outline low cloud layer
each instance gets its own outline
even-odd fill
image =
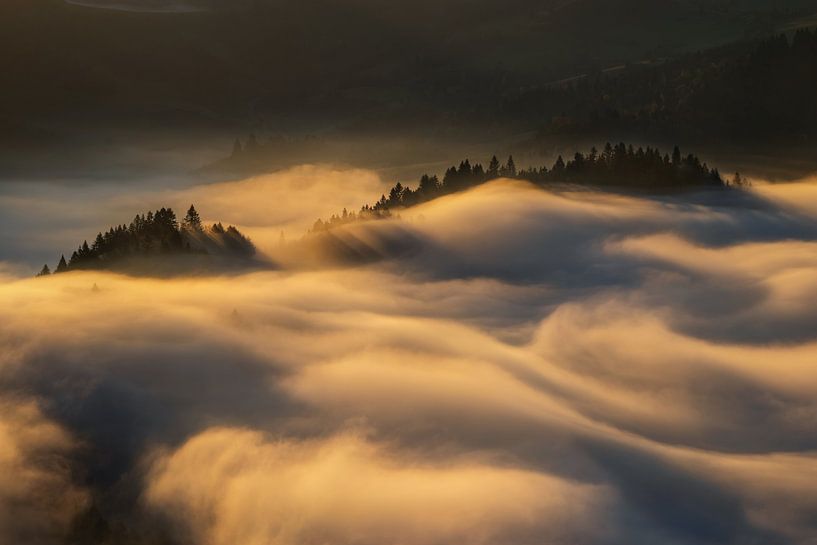
[[[817,440],[812,433],[817,416],[817,309],[817,220],[794,194],[814,194],[809,184],[654,198],[577,191],[547,192],[522,183],[501,181],[417,207],[394,220],[351,225],[328,236],[278,243],[282,226],[303,226],[344,199],[289,201],[286,219],[257,199],[259,192],[277,195],[274,182],[261,180],[187,190],[183,195],[219,215],[247,207],[242,221],[277,268],[237,276],[155,279],[82,271],[43,279],[22,279],[11,266],[0,270],[0,373],[4,410],[0,425],[3,476],[23,466],[30,477],[0,488],[0,504],[14,502],[18,515],[0,519],[3,536],[29,536],[31,520],[46,522],[36,539],[45,544],[87,538],[98,542],[240,544],[364,543],[587,544],[809,543],[817,529]],[[377,177],[311,168],[297,171],[306,196],[355,178],[376,191]]]
[[[421,458],[411,460],[349,433],[324,439],[297,442],[268,439],[254,432],[232,429],[211,429],[197,436],[154,466],[147,502],[179,513],[193,524],[195,542],[222,545],[233,543],[366,543],[401,542],[423,544],[457,541],[492,543],[508,540],[530,542],[566,542],[585,541],[602,534],[606,492],[602,486],[574,483],[531,471],[493,466],[485,462],[452,459],[443,464],[430,464]],[[596,520],[595,527],[583,525],[583,519]]]
[[[44,417],[34,401],[17,397],[0,397],[0,535],[5,543],[29,543],[35,545],[59,542],[73,519],[87,507],[88,498],[86,492],[72,482],[69,460],[72,452],[78,447],[67,432]]]

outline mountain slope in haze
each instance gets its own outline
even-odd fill
[[[722,141],[771,147],[813,142],[817,139],[817,94],[817,32],[801,29],[790,35],[781,34],[758,43],[736,45],[699,52],[652,66],[637,67],[613,73],[597,73],[565,83],[527,90],[507,102],[509,115],[521,116],[542,124],[542,139],[563,138],[568,135],[608,135],[622,132],[660,140],[672,136],[713,144]]]
[[[266,121],[280,125],[334,125],[381,117],[393,120],[428,119],[459,110],[466,119],[492,103],[506,90],[557,79],[592,69],[653,56],[668,56],[695,48],[727,42],[754,32],[761,32],[805,9],[802,1],[777,2],[773,10],[754,2],[700,2],[673,0],[478,1],[412,2],[255,0],[244,2],[187,2],[182,5],[212,8],[207,11],[188,13],[148,13],[84,7],[57,0],[6,0],[0,7],[0,68],[13,85],[2,86],[0,117],[8,125],[33,122],[127,125],[132,123],[182,125],[198,122],[222,125]],[[181,3],[94,0],[97,4],[142,6],[157,9]]]

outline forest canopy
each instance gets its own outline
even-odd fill
[[[256,253],[255,247],[251,241],[232,225],[225,228],[220,222],[208,226],[204,225],[195,207],[191,205],[181,223],[172,208],[164,208],[144,214],[137,214],[129,224],[118,225],[98,234],[90,245],[86,239],[71,255],[67,261],[63,254],[54,270],[55,274],[76,270],[99,269],[108,269],[122,263],[125,259],[177,255],[218,255],[248,260]],[[51,275],[50,268],[46,264],[37,276]]]
[[[676,189],[695,187],[728,188],[748,185],[748,180],[737,173],[729,180],[725,180],[717,169],[711,168],[694,154],[683,155],[677,145],[670,155],[652,147],[635,147],[621,143],[614,146],[608,142],[601,151],[594,147],[587,153],[577,152],[567,161],[560,155],[550,168],[543,166],[518,170],[512,155],[503,165],[494,155],[485,168],[481,163],[472,164],[468,158],[447,169],[442,180],[436,175],[423,174],[414,190],[399,182],[376,202],[371,205],[364,205],[357,214],[344,209],[340,215],[334,215],[327,220],[317,219],[310,232],[320,232],[335,226],[361,219],[373,219],[389,217],[394,209],[410,207],[444,195],[462,191],[495,179],[506,178],[526,180],[540,186],[551,184],[573,184],[613,188]]]

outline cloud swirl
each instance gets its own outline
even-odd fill
[[[6,267],[0,286],[0,386],[4,409],[0,422],[0,505],[14,505],[13,516],[0,516],[1,535],[47,544],[84,537],[100,542],[233,544],[392,543],[405,545],[527,543],[810,543],[817,529],[817,397],[817,217],[793,195],[814,195],[813,185],[761,186],[751,192],[705,193],[674,197],[612,195],[578,190],[544,191],[519,182],[500,181],[412,209],[396,220],[358,224],[339,229],[329,237],[277,242],[282,225],[303,225],[317,212],[314,204],[291,202],[287,217],[266,221],[261,206],[243,224],[277,267],[243,274],[157,279],[84,272],[27,280]],[[203,197],[214,216],[258,196],[260,181],[187,189],[180,198]],[[344,183],[344,174],[312,168],[295,171],[292,178],[316,177]]]

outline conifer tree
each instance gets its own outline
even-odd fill
[[[93,244],[92,249],[95,252],[99,252],[103,250],[104,244],[104,240],[102,234],[103,233],[98,233]]]
[[[41,277],[51,275],[51,271],[46,263],[41,270],[37,275],[37,277]]]
[[[516,177],[517,173],[517,169],[512,154],[508,159],[505,168],[505,176],[510,177]]]
[[[202,231],[202,225],[200,217],[194,206],[192,203],[183,221],[183,227],[188,230],[195,231]]]
[[[67,272],[68,270],[68,265],[65,259],[64,255],[61,255],[58,265],[55,271],[55,273],[60,273]]]
[[[554,165],[551,170],[558,175],[560,175],[564,172],[565,168],[565,163],[561,155],[559,155]]]
[[[391,189],[388,200],[390,206],[397,206],[401,204],[404,189],[401,183],[397,181],[397,184]]]
[[[437,176],[430,176],[426,174],[420,180],[418,188],[418,192],[422,198],[428,199],[433,198],[439,188],[439,182]]]
[[[491,160],[488,167],[487,172],[486,172],[489,179],[493,179],[498,177],[500,165],[496,155],[494,155]]]

